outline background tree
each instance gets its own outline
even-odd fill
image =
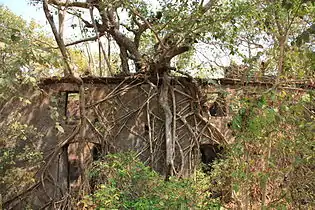
[[[15,15],[3,6],[1,6],[0,9],[1,25],[0,34],[0,54],[1,58],[0,62],[0,94],[1,104],[3,103],[12,96],[19,92],[19,85],[31,82],[36,83],[35,77],[43,77],[53,75],[46,69],[57,69],[61,64],[58,58],[57,51],[52,49],[53,41],[47,37],[44,33],[34,31],[40,27],[34,21],[28,24],[21,18]],[[54,72],[58,74],[58,70]]]
[[[0,193],[5,200],[19,193],[28,187],[29,185],[34,183],[34,176],[42,158],[41,152],[35,147],[34,140],[40,138],[41,134],[34,126],[29,125],[19,122],[19,114],[13,109],[9,116],[3,111],[9,106],[13,104],[23,104],[24,107],[29,106],[31,102],[25,95],[28,91],[34,91],[36,94],[37,77],[45,77],[53,75],[47,69],[54,69],[56,74],[58,74],[58,68],[62,65],[59,60],[57,50],[52,48],[53,40],[48,37],[41,31],[39,26],[33,22],[28,23],[21,18],[15,15],[5,7],[0,6],[0,108],[0,119],[1,117],[0,127]],[[7,123],[2,122],[3,116],[7,117]]]
[[[300,0],[289,1],[281,0],[277,1],[234,1],[231,3],[226,3],[227,11],[229,11],[229,15],[228,21],[225,25],[225,30],[217,34],[214,34],[216,38],[223,40],[230,50],[230,53],[238,55],[238,59],[249,66],[243,74],[256,74],[257,76],[274,75],[279,79],[300,79],[306,76],[314,77],[314,65],[311,58],[314,56],[314,50],[312,46],[314,42],[314,35],[312,29],[315,18],[314,13],[315,5],[314,1]]]

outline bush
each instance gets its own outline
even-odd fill
[[[35,145],[33,141],[41,136],[35,127],[20,123],[14,119],[7,124],[0,124],[0,192],[3,196],[3,200],[6,200],[11,197],[21,192],[30,185],[34,183],[34,176],[42,160],[42,153],[37,150]]]
[[[227,146],[225,160],[215,165],[211,175],[212,183],[215,183],[213,188],[224,190],[230,184],[232,191],[232,200],[233,208],[241,209],[267,209],[271,208],[300,209],[300,208],[311,209],[315,206],[315,169],[314,171],[315,161],[314,153],[315,145],[315,117],[310,110],[314,109],[313,96],[305,93],[298,95],[293,95],[283,91],[275,93],[271,92],[259,97],[244,97],[241,107],[238,113],[234,118],[232,126],[236,135],[235,143]]]
[[[80,203],[81,207],[85,209],[174,209],[220,209],[220,204],[218,200],[210,199],[208,190],[209,184],[209,178],[202,173],[198,172],[196,179],[179,179],[172,176],[169,182],[164,181],[163,177],[152,170],[141,162],[131,153],[124,153],[120,154],[114,154],[106,156],[103,160],[95,162],[92,167],[89,176],[95,191],[91,195],[86,195]]]

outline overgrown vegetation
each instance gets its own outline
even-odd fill
[[[123,153],[119,154],[108,155],[101,160],[94,163],[89,172],[89,177],[94,186],[93,193],[85,196],[79,204],[80,208],[87,209],[190,209],[220,209],[219,201],[210,198],[209,187],[209,177],[198,171],[194,181],[192,178],[179,179],[173,176],[168,182],[165,182],[163,177],[149,167],[144,165],[141,161],[137,159],[133,153]]]
[[[37,82],[35,78],[39,75],[43,75],[43,69],[52,66],[49,62],[56,55],[53,50],[47,52],[41,41],[47,41],[47,45],[52,40],[47,39],[44,35],[36,31],[39,27],[35,22],[27,23],[20,17],[18,17],[4,7],[0,6],[0,65],[0,160],[0,192],[3,200],[9,199],[13,196],[20,193],[35,182],[34,176],[42,160],[42,153],[37,148],[34,139],[39,139],[42,134],[33,126],[19,121],[21,115],[17,107],[9,113],[4,112],[5,108],[14,104],[22,104],[23,108],[31,104],[29,98],[24,98],[24,94],[35,86]],[[4,116],[7,121],[4,123]]]
[[[308,111],[313,108],[313,92],[292,95],[284,91],[279,93],[273,92],[253,97],[242,97],[241,106],[238,113],[233,120],[232,125],[236,138],[234,143],[227,146],[224,158],[216,161],[212,166],[213,170],[207,175],[199,171],[196,175],[186,179],[179,179],[172,177],[169,182],[165,182],[163,178],[135,158],[133,154],[124,154],[108,155],[103,159],[94,163],[90,170],[89,175],[94,187],[92,194],[86,195],[80,203],[81,208],[92,209],[186,209],[221,209],[219,207],[243,209],[297,209],[312,209],[315,205],[315,179],[315,158],[314,154],[315,150],[314,131],[315,127],[314,116]]]
[[[28,23],[0,5],[0,196],[6,207],[14,208],[29,202],[30,208],[38,204],[38,208],[121,209],[310,209],[315,208],[315,77],[315,2],[310,0],[249,1],[245,0],[181,1],[153,1],[159,6],[153,7],[149,1],[105,0],[82,1],[68,0],[30,0],[35,5],[42,6],[53,32],[55,41],[45,33],[33,22]],[[104,156],[90,165],[82,163],[86,136],[85,127],[92,126],[101,140],[100,145],[112,146],[108,141],[110,122],[116,122],[109,113],[103,113],[98,105],[111,97],[125,95],[129,87],[115,89],[101,101],[86,102],[87,89],[82,79],[86,76],[97,76],[122,74],[130,79],[133,71],[137,74],[134,78],[142,78],[149,88],[141,90],[147,97],[132,114],[145,110],[147,123],[143,122],[144,134],[140,137],[149,143],[158,142],[157,150],[165,147],[165,178],[134,157],[140,154],[121,153]],[[222,144],[226,137],[211,123],[215,116],[209,116],[209,108],[196,80],[192,77],[191,72],[204,77],[223,75],[233,84],[242,85],[234,87],[229,85],[229,115],[232,119],[230,128],[234,134],[224,146],[224,157],[212,165],[213,170],[206,174],[199,171],[187,177],[174,177],[175,160],[184,160],[184,150],[197,151],[203,137],[200,126],[211,125],[210,133],[220,137]],[[39,78],[48,76],[67,77],[76,85],[78,94],[77,118],[72,133],[65,133],[64,115],[60,115],[58,107],[54,107],[53,100],[37,106],[48,106],[51,113],[49,121],[53,125],[51,130],[38,130],[32,121],[36,112],[22,119],[22,110],[31,109],[36,98],[27,98],[28,91],[38,95],[48,93],[37,88]],[[79,145],[76,158],[81,160],[79,179],[90,188],[79,193],[72,191],[69,182],[67,148],[76,136]],[[174,94],[174,83],[191,92],[178,91],[192,102],[177,113]],[[177,126],[187,127],[193,140],[188,148],[180,148]],[[42,201],[35,201],[27,194],[37,190],[46,194]],[[78,30],[80,39],[66,38],[64,31],[72,29]],[[171,82],[175,74],[187,77],[188,84]],[[93,122],[87,118],[87,106],[100,117]],[[160,110],[149,111],[153,94]],[[41,148],[46,142],[40,142],[49,132],[50,145]],[[76,20],[69,28],[65,23],[66,16]],[[155,132],[153,124],[154,119],[160,123],[161,129]],[[188,116],[194,116],[195,126],[189,126]],[[229,66],[223,66],[216,61],[229,60]],[[160,81],[163,85],[151,83],[150,78]],[[182,157],[176,159],[174,151],[180,151]],[[53,164],[59,164],[53,172],[48,169]],[[94,51],[89,41],[97,41]],[[200,54],[207,58],[196,61]],[[152,140],[152,133],[159,137]],[[198,116],[202,123],[196,122]],[[211,80],[212,84],[221,85]],[[62,101],[60,94],[57,101]],[[200,154],[192,158],[198,159]]]
[[[16,194],[20,193],[24,190],[29,186],[35,182],[34,176],[39,167],[42,160],[42,156],[41,152],[36,149],[36,145],[32,141],[34,139],[39,138],[39,132],[32,125],[21,124],[13,119],[8,126],[0,126],[0,193],[4,199],[8,199]]]
[[[304,93],[292,93],[285,91],[279,92],[271,92],[261,95],[253,97],[242,97],[240,110],[233,120],[232,125],[236,138],[234,143],[229,146],[226,159],[214,166],[214,170],[211,175],[215,182],[219,184],[213,189],[225,189],[228,182],[231,186],[233,201],[237,207],[247,209],[268,208],[304,208],[309,209],[315,206],[314,200],[315,190],[314,181],[315,173],[314,169],[315,159],[315,135],[314,130],[315,126],[314,115],[310,110],[314,109],[314,92]]]

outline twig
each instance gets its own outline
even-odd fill
[[[185,161],[185,157],[181,146],[177,138],[175,138],[175,142],[178,146],[180,155],[181,157],[181,164],[180,169],[178,173],[178,177],[181,177],[183,173],[184,169],[185,162],[183,161]]]
[[[179,93],[191,99],[193,99],[192,96],[189,95],[175,88],[174,90]]]
[[[217,136],[221,140],[227,144],[228,144],[228,142],[225,138],[223,134],[222,134],[218,128],[209,121],[202,116],[201,117],[200,113],[197,113],[196,116],[201,120],[206,123],[216,132]]]

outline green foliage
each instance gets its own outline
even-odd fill
[[[35,139],[39,139],[41,136],[35,127],[20,123],[13,117],[7,126],[0,126],[0,190],[0,194],[2,194],[4,199],[6,199],[13,195],[18,193],[26,187],[34,182],[34,175],[39,164],[42,160],[42,154],[35,147],[33,140]]]
[[[173,177],[168,182],[164,181],[163,177],[150,169],[137,159],[133,153],[123,153],[119,154],[107,155],[103,160],[95,162],[90,171],[90,180],[94,183],[95,188],[93,193],[84,197],[80,204],[84,209],[192,209],[219,209],[220,205],[218,201],[209,199],[208,186],[209,180],[204,174],[198,173],[196,180],[188,179],[180,179]]]
[[[45,34],[41,33],[38,25],[33,22],[27,23],[20,17],[15,15],[5,7],[0,6],[0,103],[0,180],[0,192],[4,201],[21,192],[35,182],[34,177],[42,160],[42,154],[39,152],[35,142],[43,136],[40,133],[34,126],[19,122],[21,116],[16,109],[23,107],[29,107],[31,103],[30,98],[24,98],[27,91],[36,91],[32,87],[36,86],[37,81],[37,77],[51,74],[46,70],[59,65],[55,50],[47,48],[53,43]],[[18,104],[20,107],[13,106]]]
[[[236,135],[236,139],[234,143],[228,146],[226,159],[214,166],[214,170],[212,174],[212,179],[217,181],[214,189],[222,189],[226,188],[228,182],[232,188],[233,200],[238,207],[253,208],[257,208],[260,206],[264,208],[278,208],[282,207],[291,208],[310,208],[314,207],[315,193],[315,174],[314,170],[315,160],[314,152],[315,146],[315,134],[314,130],[315,126],[314,115],[309,110],[314,109],[314,102],[313,93],[293,94],[290,92],[280,91],[282,92],[270,92],[258,97],[245,97],[242,101],[242,105],[238,113],[234,118],[232,126]]]
[[[51,48],[52,44],[52,40],[39,31],[40,27],[33,22],[27,24],[22,18],[15,15],[10,11],[4,7],[0,5],[0,58],[0,104],[10,98],[10,97],[19,93],[19,88],[24,84],[36,84],[36,78],[40,76],[46,76],[51,74],[46,70],[49,69],[60,67],[60,63],[58,60],[58,56],[55,49]]]
[[[258,65],[260,74],[273,74],[277,71],[280,57],[283,57],[283,63],[284,67],[281,73],[281,78],[302,78],[314,76],[314,65],[310,62],[314,52],[312,47],[315,37],[311,32],[314,27],[315,2],[311,1],[298,0],[288,1],[279,0],[273,1],[248,1],[236,0],[231,2],[227,0],[223,7],[227,12],[223,22],[225,28],[214,33],[211,37],[222,41],[229,50],[232,56],[237,55],[236,58],[249,65],[252,71],[255,65]],[[262,70],[259,61],[264,60],[265,64]],[[281,44],[286,54],[280,55]],[[303,39],[300,37],[307,34],[307,38]]]

